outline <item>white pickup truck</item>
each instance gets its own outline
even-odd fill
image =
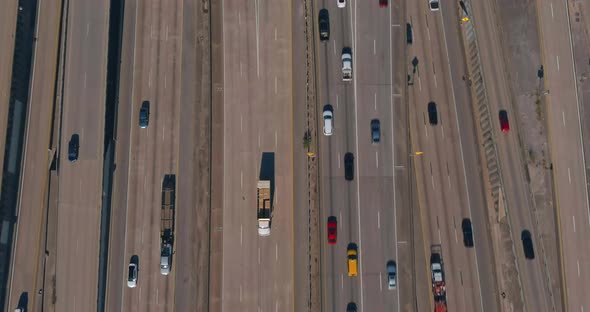
[[[343,81],[351,81],[352,79],[352,52],[351,48],[345,46],[342,50],[342,65]]]

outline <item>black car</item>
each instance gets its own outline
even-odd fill
[[[469,248],[474,246],[473,236],[472,225],[470,219],[466,218],[462,220],[462,223],[463,239],[465,247]]]
[[[319,30],[320,40],[323,41],[329,40],[330,29],[329,24],[329,14],[327,9],[321,9],[319,12]]]
[[[523,243],[523,249],[525,256],[525,258],[530,259],[534,259],[535,256],[534,251],[533,243],[532,239],[531,234],[528,230],[523,230],[521,234],[521,238]]]
[[[345,154],[344,159],[345,175],[345,179],[349,181],[353,180],[354,176],[354,158],[353,154],[349,152]]]
[[[140,128],[147,128],[149,123],[150,106],[150,102],[148,101],[143,101],[139,113],[139,124]]]
[[[372,120],[371,121],[371,134],[372,142],[375,143],[379,143],[380,141],[380,122],[378,119],[374,119]]]
[[[73,134],[69,142],[68,147],[68,159],[70,162],[74,162],[78,159],[79,153],[79,135],[77,134]]]
[[[407,44],[412,44],[413,42],[413,36],[412,27],[410,23],[407,23],[406,26],[406,32],[407,40]]]
[[[427,107],[428,113],[429,123],[432,125],[437,125],[438,123],[438,115],[437,111],[436,104],[435,102],[429,102]]]
[[[356,304],[353,302],[349,302],[351,303],[348,303],[347,307],[346,312],[356,312],[357,310]]]

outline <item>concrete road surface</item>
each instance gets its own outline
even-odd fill
[[[351,2],[342,10],[333,1],[320,1],[315,12],[325,7],[330,12],[330,41],[318,43],[321,103],[318,109],[319,130],[323,128],[322,113],[324,105],[331,104],[334,114],[334,135],[320,137],[322,178],[322,231],[324,284],[323,291],[325,309],[331,311],[344,311],[349,303],[354,302],[360,311],[400,310],[400,291],[388,289],[386,266],[388,261],[396,261],[398,270],[405,273],[403,280],[398,277],[398,285],[410,294],[411,283],[409,279],[410,263],[398,261],[397,218],[400,207],[408,208],[408,199],[403,191],[406,185],[396,185],[396,171],[403,173],[405,157],[397,161],[394,156],[405,156],[406,134],[398,126],[407,118],[400,106],[404,103],[401,92],[405,85],[405,72],[399,71],[402,52],[399,48],[401,23],[398,3],[381,9],[377,2],[366,6]],[[358,277],[348,277],[346,251],[349,243],[357,243],[360,263]],[[341,55],[343,47],[351,47],[353,58],[353,82],[342,82]],[[336,246],[327,245],[326,224],[328,216],[336,216],[338,223],[338,236]],[[344,155],[348,152],[354,153],[354,181],[344,180]],[[379,143],[372,143],[370,123],[374,119],[379,119],[381,137]],[[408,295],[407,302],[413,301]],[[399,155],[400,148],[405,152]]]
[[[555,257],[555,254],[545,254],[537,228],[538,221],[533,213],[534,209],[531,192],[524,169],[524,161],[521,156],[521,149],[515,111],[512,110],[508,80],[504,68],[504,59],[502,55],[500,34],[495,27],[496,21],[493,14],[489,14],[492,9],[489,3],[474,3],[473,8],[474,14],[477,19],[476,25],[486,91],[493,120],[500,164],[502,172],[503,193],[510,223],[520,282],[526,308],[535,311],[552,311],[555,307],[552,291],[547,282],[550,276],[546,266],[545,257]],[[521,232],[527,229],[533,236],[537,257],[534,261],[526,260],[524,256],[521,239]],[[499,118],[499,110],[507,110],[509,115],[512,115],[513,125],[509,133],[501,133]]]
[[[590,276],[590,271],[587,265],[590,261],[590,254],[585,247],[590,236],[590,215],[588,203],[587,180],[584,164],[585,162],[582,144],[580,113],[580,103],[577,93],[577,84],[574,67],[569,15],[576,14],[576,10],[569,11],[565,4],[557,5],[548,1],[538,1],[538,9],[542,55],[544,70],[544,86],[547,91],[545,98],[548,105],[550,137],[559,224],[562,262],[561,267],[562,281],[565,285],[565,310],[580,311],[590,309],[590,298],[585,290]]]
[[[126,115],[129,128],[120,129],[130,131],[130,140],[127,146],[118,147],[119,152],[128,154],[129,164],[127,173],[128,179],[126,187],[127,198],[126,203],[125,251],[123,259],[112,259],[111,266],[123,266],[123,276],[111,278],[120,280],[119,286],[122,292],[122,303],[120,309],[127,311],[174,311],[174,280],[182,277],[182,268],[176,267],[173,255],[170,275],[165,276],[160,273],[160,224],[162,205],[162,185],[164,174],[177,174],[179,138],[182,16],[182,1],[164,4],[158,1],[130,3],[128,7],[136,10],[128,12],[135,24],[131,27],[135,32],[132,43],[134,52],[133,65],[133,75],[129,78],[131,83],[130,96],[120,103],[129,107],[130,114]],[[138,257],[139,276],[136,288],[128,288],[126,284],[126,269],[133,255]],[[143,101],[149,101],[150,105],[149,123],[146,129],[139,128],[139,110]],[[178,200],[178,188],[180,177],[176,175],[176,197]]]
[[[293,258],[293,168],[291,65],[291,7],[288,1],[270,2],[255,0],[246,2],[232,1],[223,1],[224,63],[224,157],[223,266],[222,311],[246,310],[277,311],[289,311],[293,309],[293,261],[306,254]],[[269,162],[263,165],[269,166],[274,178],[274,205],[270,237],[260,237],[257,231],[256,208],[256,187],[261,171],[262,153],[269,153]]]
[[[40,311],[42,302],[38,290],[43,288],[43,261],[45,257],[45,234],[42,229],[45,222],[44,215],[47,209],[48,175],[50,163],[53,152],[49,150],[53,111],[54,107],[53,102],[48,100],[54,98],[55,92],[56,67],[61,9],[60,5],[51,4],[47,2],[39,2],[40,10],[45,13],[38,16],[38,29],[32,79],[31,97],[26,138],[22,181],[20,202],[16,240],[14,247],[14,256],[12,260],[12,277],[9,281],[9,297],[8,304],[9,310],[16,307],[23,293],[27,293],[29,311]],[[51,274],[47,276],[48,280],[52,278]]]
[[[463,311],[496,311],[498,298],[495,289],[494,272],[491,261],[491,242],[487,228],[487,215],[484,209],[486,202],[483,191],[482,178],[479,172],[478,148],[474,135],[469,93],[465,83],[461,78],[465,70],[463,59],[458,57],[462,52],[454,8],[443,7],[438,13],[428,10],[427,2],[417,2],[408,8],[413,29],[414,39],[409,55],[410,61],[415,57],[418,62],[416,67],[408,63],[411,77],[410,99],[412,142],[413,151],[420,151],[425,154],[415,156],[419,197],[424,231],[426,254],[430,254],[429,245],[442,243],[446,275],[448,308]],[[474,229],[475,249],[464,248],[461,224],[464,218],[470,218]],[[429,101],[436,102],[438,125],[430,125],[427,108]],[[431,283],[426,280],[419,283]]]
[[[64,93],[61,131],[61,144],[59,162],[59,186],[56,283],[56,311],[88,311],[96,309],[97,296],[98,254],[100,211],[102,184],[103,140],[105,105],[107,42],[108,26],[108,2],[92,1],[69,1],[69,7],[65,71]],[[75,163],[68,162],[68,143],[73,134],[78,134],[80,139],[79,158]]]
[[[18,0],[11,0],[4,3],[2,12],[0,14],[0,79],[0,100],[3,104],[9,102],[13,60],[15,40],[14,39],[16,27]],[[6,136],[8,105],[2,105],[0,108],[0,147],[4,147]],[[4,153],[0,153],[0,163],[4,163]],[[3,168],[0,168],[0,175],[2,173]]]

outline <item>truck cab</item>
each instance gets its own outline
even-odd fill
[[[160,271],[162,275],[167,275],[170,273],[171,261],[172,249],[172,245],[168,243],[162,246],[161,250]]]
[[[352,51],[350,47],[344,47],[342,50],[342,67],[343,81],[347,82],[352,80]]]

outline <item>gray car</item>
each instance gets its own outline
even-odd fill
[[[139,124],[140,128],[147,128],[149,124],[150,105],[150,101],[143,101],[142,105],[139,112]]]
[[[396,273],[397,273],[395,261],[391,260],[387,262],[387,267],[388,285],[388,289],[391,290],[396,288]]]
[[[380,141],[380,123],[379,119],[374,119],[372,120],[371,121],[371,134],[372,142],[375,143],[379,143]]]

